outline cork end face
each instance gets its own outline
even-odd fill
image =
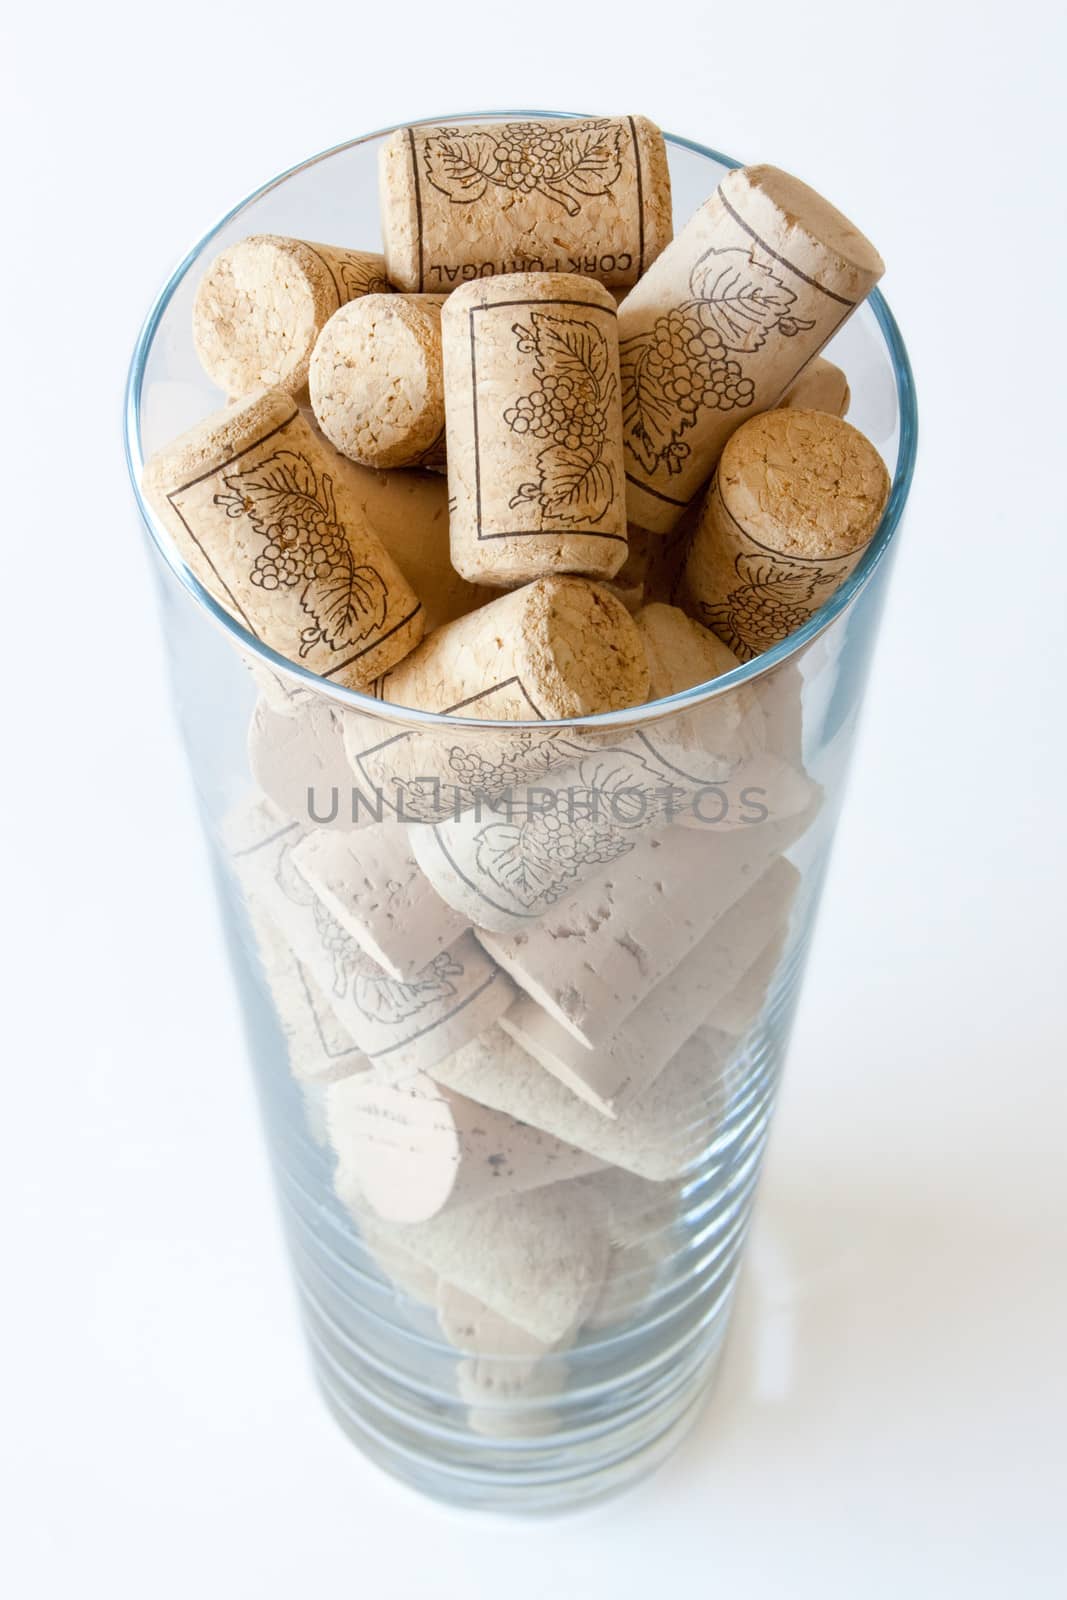
[[[356,462],[383,469],[411,465],[432,446],[443,428],[444,398],[440,343],[440,303],[437,297],[407,297],[380,293],[349,302],[332,316],[317,339],[309,370],[310,400],[320,427],[337,449]]]
[[[778,168],[768,165],[756,165],[739,169],[724,180],[724,188],[747,192],[750,204],[758,198],[778,212],[787,229],[805,235],[810,242],[853,269],[863,280],[868,280],[866,292],[882,277],[885,267],[880,254],[862,232],[840,211],[809,185]]]
[[[750,420],[732,436],[721,457],[717,479],[719,493],[727,512],[759,543],[776,553],[808,559],[831,559],[855,554],[871,539],[879,523],[891,488],[888,470],[874,446],[852,425],[829,413],[791,409],[773,410]]]
[[[561,718],[580,717],[624,709],[648,699],[649,667],[638,628],[622,603],[600,586],[579,578],[543,578],[525,590],[521,623],[523,668],[536,688],[539,703],[553,708],[553,715]]]
[[[297,409],[292,396],[284,390],[269,390],[242,397],[207,417],[152,456],[146,464],[142,477],[143,491],[152,504],[159,508],[159,502],[168,492],[229,459],[241,449],[262,438],[291,418]]]
[[[244,239],[215,258],[198,288],[193,310],[193,336],[197,355],[209,377],[228,394],[242,395],[256,389],[282,387],[296,391],[306,384],[308,365],[317,333],[331,307],[323,304],[322,286],[307,272],[298,242],[264,235]]]

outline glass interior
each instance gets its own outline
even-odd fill
[[[347,142],[299,164],[258,189],[213,227],[180,263],[148,314],[134,351],[127,389],[125,426],[127,460],[142,519],[171,570],[211,616],[251,654],[295,683],[303,683],[344,706],[411,726],[440,721],[436,714],[389,706],[323,679],[260,643],[210,597],[184,563],[141,495],[140,480],[144,462],[153,452],[226,402],[201,369],[190,336],[192,304],[203,267],[217,252],[250,233],[271,232],[366,249],[378,249],[377,148],[393,129],[385,129]],[[884,297],[876,290],[826,347],[824,353],[846,371],[853,395],[848,419],[877,446],[892,474],[893,487],[880,528],[853,574],[804,626],[770,651],[709,683],[663,701],[581,720],[580,726],[625,727],[646,719],[662,707],[699,702],[755,678],[802,650],[849,605],[881,562],[900,521],[913,475],[917,437],[917,418],[913,381],[904,343]],[[679,229],[736,161],[707,147],[667,134],[675,229]],[[576,115],[541,111],[446,114],[446,122]],[[484,727],[486,723],[451,715],[449,724]],[[543,722],[529,724],[542,729],[568,725]]]

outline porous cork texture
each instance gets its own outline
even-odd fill
[[[452,565],[471,581],[498,587],[511,587],[554,572],[610,579],[627,559],[627,539],[616,311],[611,295],[597,282],[570,274],[540,273],[505,276],[460,287],[447,299],[442,318]]]
[[[543,578],[433,632],[402,666],[387,674],[379,688],[383,701],[429,711],[459,711],[466,716],[502,720],[579,718],[643,703],[648,693],[648,667],[639,632],[623,604],[595,584],[574,577]]]
[[[804,183],[771,166],[757,166],[731,171],[618,308],[629,519],[652,532],[669,533],[709,476],[728,438],[747,418],[776,405],[795,378],[869,293],[885,270],[878,252],[840,212]]]
[[[389,291],[383,256],[274,235],[254,235],[234,244],[212,260],[198,288],[192,314],[194,346],[206,374],[232,399],[260,389],[282,388],[298,396],[306,391],[311,354],[322,327],[340,306],[363,294]]]
[[[741,660],[751,659],[798,629],[852,572],[878,526],[890,491],[889,472],[874,446],[854,426],[828,413],[787,408],[771,411],[746,423],[728,442],[698,522],[682,580],[685,608],[727,644]]]
[[[822,411],[841,417],[847,414],[852,397],[846,374],[833,363],[821,357],[816,357],[793,382],[778,403],[778,407]]]
[[[359,463],[382,470],[419,465],[438,471],[444,468],[445,401],[441,349],[441,311],[444,295],[371,294],[352,301],[334,313],[321,331],[310,362],[309,385],[311,404],[322,432],[342,454]]]
[[[379,182],[382,232],[389,280],[408,292],[446,292],[473,279],[518,272],[549,271],[588,275],[615,289],[634,285],[672,237],[670,181],[663,135],[653,123],[640,115],[611,118],[420,126],[397,129],[380,151]]]
[[[423,635],[424,617],[419,599],[362,515],[346,475],[337,471],[337,458],[312,430],[287,392],[273,391],[241,400],[210,417],[158,453],[145,466],[144,494],[174,539],[183,558],[205,587],[258,639],[285,656],[350,688],[364,688],[411,650]]]

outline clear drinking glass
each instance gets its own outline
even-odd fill
[[[329,1407],[353,1441],[388,1471],[447,1503],[536,1512],[604,1496],[654,1467],[697,1415],[719,1357],[796,998],[825,871],[915,449],[917,416],[907,356],[887,304],[876,292],[833,341],[831,354],[850,377],[853,421],[880,448],[894,479],[882,526],[856,571],[820,612],[784,643],[709,685],[651,705],[575,723],[496,724],[401,710],[312,676],[248,635],[196,582],[137,489],[144,457],[224,402],[199,369],[189,332],[192,297],[204,262],[239,236],[266,231],[372,249],[377,236],[376,157],[382,132],[343,145],[286,172],[238,206],[181,263],[150,312],[131,363],[126,424],[130,470],[155,564],[178,713],[203,811],[314,1369]],[[307,839],[333,863],[375,858],[387,971],[343,921],[352,881],[307,878]],[[735,162],[683,139],[668,139],[676,218],[683,222]],[[406,900],[394,864],[413,852],[433,877],[477,898],[444,919],[436,899]],[[530,785],[553,792],[556,822],[537,824],[532,873],[513,874],[535,811]],[[502,924],[475,937],[471,920]]]

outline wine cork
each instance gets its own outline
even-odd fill
[[[364,465],[381,469],[416,466],[444,470],[445,408],[441,344],[441,311],[444,295],[371,295],[349,302],[333,314],[320,333],[310,362],[309,379],[310,402],[323,433],[344,456]]]
[[[805,184],[773,167],[756,166],[730,172],[619,308],[619,329],[630,521],[655,532],[668,533],[709,476],[728,438],[746,417],[775,405],[797,375],[869,293],[885,270],[877,251],[841,213]]]
[[[335,1015],[384,1081],[394,1081],[422,1069],[449,1054],[501,1015],[515,996],[514,986],[467,933],[413,977],[402,982],[380,969],[321,902],[292,859],[303,834],[294,822],[246,853],[244,864],[245,879],[297,957],[324,991]]]
[[[358,296],[389,291],[383,256],[273,235],[255,235],[238,242],[214,258],[199,285],[193,307],[193,335],[196,352],[207,375],[232,399],[260,389],[281,388],[298,395],[306,388],[311,354],[321,329],[338,308]]]
[[[298,960],[283,934],[254,893],[254,874],[248,871],[248,859],[270,843],[290,825],[270,802],[256,796],[251,802],[244,802],[223,822],[222,835],[223,846],[244,893],[247,911],[263,973],[286,1041],[291,1072],[296,1079],[307,1084],[326,1083],[369,1068],[370,1062],[338,1021],[323,990],[305,964]]]
[[[327,1097],[327,1119],[330,1141],[345,1177],[342,1188],[351,1180],[381,1219],[399,1223],[424,1222],[450,1208],[509,1192],[525,1191],[596,1170],[596,1158],[439,1086],[420,1073],[394,1085],[378,1082],[371,1073],[333,1083]]]
[[[500,1019],[500,1027],[572,1092],[604,1116],[614,1117],[652,1084],[680,1048],[702,1023],[715,1017],[716,1007],[736,986],[787,919],[800,879],[795,866],[779,857],[749,890],[721,916],[712,929],[627,1018],[618,1032],[596,1048],[588,1049],[525,994]]]
[[[843,418],[847,413],[852,399],[846,374],[833,363],[821,357],[816,357],[801,372],[786,391],[778,403],[778,407],[821,411]]]
[[[419,600],[356,507],[327,447],[320,442],[288,395],[277,390],[243,400],[206,420],[150,459],[144,474],[144,492],[193,571],[251,633],[281,654],[347,687],[362,689],[411,650],[422,636],[424,621]]]
[[[497,598],[497,591],[468,582],[452,566],[449,547],[448,491],[444,478],[439,474],[415,470],[378,471],[346,460],[337,463],[346,478],[354,502],[365,521],[373,529],[423,603],[426,633]]]
[[[571,1180],[524,1192],[501,1195],[446,1211],[428,1221],[389,1228],[400,1247],[444,1281],[468,1293],[511,1323],[526,1330],[549,1346],[568,1339],[592,1306],[602,1285],[610,1250],[603,1209],[589,1204],[589,1193]],[[359,1204],[358,1196],[342,1183],[344,1204]]]
[[[494,960],[510,974],[518,986],[586,1046],[596,1047],[612,1036],[655,987],[706,935],[720,916],[756,881],[772,857],[791,842],[792,819],[722,832],[672,828],[662,835],[647,837],[608,871],[547,911],[536,924],[506,934],[479,930],[476,936]]]
[[[411,829],[411,847],[418,864],[441,898],[477,928],[502,932],[528,927],[555,904],[630,851],[643,833],[668,826],[681,793],[634,748],[613,747],[592,753],[561,741],[576,757],[575,764],[545,775],[540,784],[512,789],[494,810],[473,809],[462,816]]]
[[[378,688],[383,701],[429,711],[461,711],[465,716],[503,721],[576,718],[640,704],[647,696],[648,670],[638,630],[623,605],[599,587],[578,577],[543,578],[433,632],[400,668],[385,675]]]
[[[446,292],[469,280],[520,272],[558,272],[587,275],[609,286],[624,287],[635,283],[672,237],[672,218],[669,175],[663,134],[644,117],[627,117],[405,127],[397,130],[381,147],[379,173],[382,231],[389,280],[400,290]]]
[[[709,1144],[725,1106],[724,1083],[732,1041],[707,1035],[693,1050],[682,1049],[652,1083],[611,1119],[574,1095],[496,1025],[432,1070],[436,1080],[477,1102],[539,1128],[610,1165],[658,1182],[679,1175]]]
[[[792,634],[826,601],[854,569],[879,524],[890,490],[889,474],[879,454],[860,432],[843,420],[821,412],[778,409],[752,419],[729,440],[704,505],[684,571],[684,606],[746,661]]]
[[[610,579],[627,559],[627,540],[616,309],[609,293],[598,283],[565,273],[514,274],[462,286],[449,297],[441,317],[445,389],[452,564],[469,580],[505,588],[558,572]]]
[[[359,945],[389,976],[404,982],[414,977],[460,938],[471,924],[440,897],[415,863],[404,827],[388,823],[362,830],[355,836],[315,829],[294,848],[293,861],[322,903]]]

